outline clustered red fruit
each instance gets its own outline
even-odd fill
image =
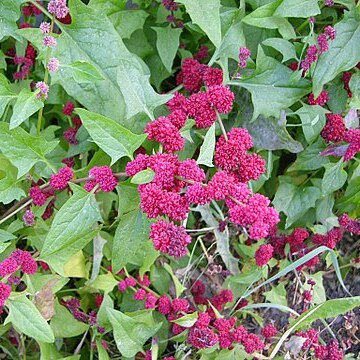
[[[311,105],[315,105],[324,106],[327,102],[329,99],[328,92],[324,90],[320,92],[320,95],[315,99],[313,92],[312,94],[311,92],[308,98],[308,104]]]
[[[360,129],[350,129],[345,133],[344,137],[344,141],[350,144],[346,151],[344,158],[345,161],[348,161],[354,157],[360,150]]]
[[[111,168],[108,166],[94,166],[89,172],[90,179],[86,182],[84,187],[86,191],[91,192],[97,185],[101,191],[106,192],[110,192],[114,190],[118,182],[117,178],[114,175]]]
[[[344,123],[344,119],[338,114],[326,114],[326,124],[321,132],[322,137],[327,143],[332,142],[338,142],[343,140],[346,132],[346,128]]]
[[[50,185],[53,189],[58,190],[63,190],[67,188],[68,184],[68,182],[72,179],[74,175],[74,171],[70,168],[66,166],[59,170],[57,174],[53,174],[50,179]]]

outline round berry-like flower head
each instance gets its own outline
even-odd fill
[[[208,191],[206,187],[199,183],[195,183],[195,184],[187,186],[185,197],[188,202],[190,203],[204,205],[210,202],[211,198]]]
[[[50,33],[51,25],[49,22],[42,22],[39,27],[43,34],[47,34]]]
[[[206,176],[204,170],[199,167],[194,159],[188,159],[180,163],[178,170],[178,175],[188,180],[192,180],[197,182],[201,182],[204,180]]]
[[[313,62],[317,61],[318,55],[318,49],[316,45],[310,45],[307,51],[307,54],[305,58],[301,63],[301,69],[305,71],[309,70]]]
[[[97,167],[97,166],[92,168],[89,172],[89,174],[99,186],[100,190],[104,191],[105,192],[110,192],[114,190],[118,182],[117,178],[113,175],[112,169],[108,166],[103,166]]]
[[[324,106],[327,102],[329,99],[328,92],[324,90],[323,90],[317,98],[315,100],[313,92],[312,94],[311,92],[308,98],[308,104],[311,105],[315,105]]]
[[[35,86],[38,91],[39,89],[39,93],[37,95],[38,98],[41,99],[47,99],[49,90],[49,86],[44,82],[42,81],[38,81]]]
[[[255,352],[256,351],[260,351],[264,348],[264,344],[257,335],[250,333],[249,333],[243,340],[242,342],[244,346],[245,350],[248,354],[251,354]]]
[[[170,314],[171,310],[171,301],[167,295],[162,295],[158,300],[158,310],[161,314],[166,315]]]
[[[265,245],[261,245],[259,249],[256,251],[255,256],[255,260],[257,265],[259,266],[263,266],[267,264],[270,260],[272,257],[274,252],[274,248],[269,244],[263,244]]]
[[[183,79],[183,83],[186,90],[192,93],[198,92],[200,89],[202,83],[203,77],[204,72],[207,67],[208,66],[200,64],[196,59],[188,58],[183,61],[181,69]]]
[[[223,71],[219,68],[212,68],[210,67],[206,69],[203,76],[203,80],[206,86],[210,86],[221,85],[223,84]]]
[[[63,114],[67,116],[71,116],[75,107],[74,103],[70,101],[69,101],[64,105],[63,110]]]
[[[35,221],[34,214],[31,210],[27,209],[24,214],[23,217],[24,224],[27,226],[31,226],[35,225]]]
[[[140,154],[136,156],[136,158],[132,161],[127,163],[126,168],[126,174],[129,176],[133,176],[137,174],[137,173],[146,169],[149,165],[149,156],[145,154]]]
[[[188,101],[188,108],[189,116],[194,119],[196,123],[196,127],[201,128],[206,128],[211,126],[215,122],[216,118],[216,113],[212,104],[209,100],[207,93],[203,92],[198,92],[198,93],[191,95]]]
[[[0,264],[0,276],[3,277],[7,276],[12,274],[18,270],[19,266],[17,262],[14,258],[10,257],[9,258],[5,258]]]
[[[275,326],[268,324],[270,325],[266,325],[261,331],[261,334],[266,338],[270,338],[276,336],[278,332],[277,328]]]
[[[148,134],[149,140],[154,140],[162,144],[165,151],[170,152],[181,151],[185,143],[185,139],[182,138],[180,133],[178,129],[168,118],[164,117],[160,117],[155,121],[151,122],[146,125],[144,132]]]
[[[343,140],[346,132],[346,129],[344,121],[340,114],[326,114],[326,124],[321,132],[322,137],[327,143],[332,142],[338,142]]]
[[[167,222],[163,220],[159,220],[158,222],[151,224],[151,228],[149,236],[153,242],[155,249],[168,254],[177,258],[181,257],[186,255],[187,251],[187,245],[191,242],[191,238],[186,232],[184,227],[180,227],[171,222]]]
[[[235,96],[233,92],[227,87],[222,85],[215,85],[213,86],[209,86],[207,93],[208,100],[209,100],[212,105],[216,108],[218,112],[226,114],[231,111],[233,103]]]
[[[69,11],[69,10],[66,4],[66,0],[50,0],[49,4],[48,5],[48,11],[55,16],[60,19],[64,18],[68,15]]]
[[[214,346],[219,340],[219,338],[217,334],[216,334],[208,328],[201,328],[195,327],[190,330],[188,337],[187,342],[193,346],[198,349],[208,348]]]
[[[172,99],[169,100],[166,104],[168,108],[172,111],[179,110],[184,111],[182,112],[187,113],[188,109],[188,101],[185,96],[177,92],[175,92]]]
[[[35,187],[30,188],[29,192],[29,196],[32,198],[34,205],[39,206],[40,206],[44,205],[47,199],[47,197],[45,193],[40,189],[41,188],[37,186]]]
[[[224,171],[220,171],[216,173],[208,184],[208,188],[207,188],[210,198],[218,201],[220,200],[224,200],[229,194],[233,192],[233,189],[236,183],[236,179],[230,174],[229,174]]]
[[[11,287],[8,285],[1,282],[0,283],[0,308],[5,305],[6,300],[9,298],[11,291]]]
[[[187,119],[187,113],[182,110],[178,109],[177,110],[173,110],[173,112],[168,115],[167,118],[177,129],[181,129],[185,124]]]
[[[56,58],[50,58],[48,64],[48,70],[51,72],[57,72],[59,69],[59,60]]]
[[[325,35],[329,38],[327,39],[334,40],[336,36],[336,29],[334,28],[330,25],[329,25],[325,27],[324,31]]]
[[[318,44],[319,48],[318,52],[320,53],[318,54],[322,54],[328,51],[329,47],[329,46],[326,34],[320,34],[317,39]]]
[[[21,267],[21,271],[28,274],[32,274],[36,273],[38,265],[29,252],[21,250],[22,249],[18,249],[14,251],[13,251],[10,257],[16,260],[17,264]]]
[[[65,189],[68,185],[68,182],[72,179],[74,175],[74,171],[70,168],[66,166],[59,170],[57,174],[53,174],[50,179],[50,186],[55,189],[57,190],[61,190]]]
[[[134,300],[141,301],[145,299],[146,297],[146,291],[143,289],[138,289],[134,294],[133,296]]]
[[[56,39],[53,37],[48,35],[43,38],[43,42],[44,46],[51,48],[55,47],[57,43]]]
[[[354,157],[360,150],[360,129],[350,129],[345,133],[344,138],[344,140],[349,143],[349,146],[345,154],[344,159],[346,161],[347,161]]]
[[[258,180],[262,174],[264,174],[266,170],[265,166],[266,164],[264,159],[260,155],[256,154],[245,154],[242,159],[240,167],[236,174],[238,178],[241,182],[247,183],[251,180]]]

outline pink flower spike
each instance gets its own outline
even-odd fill
[[[25,211],[23,218],[24,224],[27,226],[31,226],[35,225],[34,213],[30,210],[29,209]]]
[[[47,99],[49,90],[49,86],[44,82],[42,81],[38,81],[35,86],[38,91],[39,89],[39,93],[37,94],[37,98],[43,100]]]
[[[59,60],[56,58],[50,58],[48,64],[48,70],[51,72],[57,72],[59,69]]]
[[[51,24],[48,22],[42,22],[39,27],[43,34],[47,34],[49,33],[51,28]]]
[[[0,283],[0,308],[5,305],[6,300],[7,300],[10,295],[11,291],[11,287],[8,285],[1,282]]]
[[[57,174],[53,174],[50,179],[50,186],[55,189],[57,190],[61,190],[65,189],[68,185],[68,182],[73,178],[74,174],[73,170],[66,166],[59,170]]]

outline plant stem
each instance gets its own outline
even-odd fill
[[[222,121],[221,117],[217,110],[216,111],[216,117],[219,124],[222,132],[226,141],[228,141],[227,133]]]

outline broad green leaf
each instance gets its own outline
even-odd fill
[[[3,115],[6,107],[11,100],[17,97],[18,96],[14,93],[10,87],[8,80],[4,75],[0,73],[0,119]]]
[[[98,114],[79,108],[77,108],[76,111],[80,117],[84,126],[96,144],[106,153],[110,156],[112,160],[111,164],[115,163],[116,161],[125,156],[129,157],[131,160],[133,157],[133,152],[142,144],[146,137],[146,135],[137,135],[110,119]]]
[[[328,157],[320,156],[320,152],[324,150],[326,146],[323,139],[319,138],[317,141],[309,146],[303,151],[298,155],[296,161],[288,168],[288,172],[295,171],[302,171],[315,170],[321,168],[324,164],[330,163]]]
[[[0,24],[0,42],[4,37],[11,36],[20,41],[21,39],[15,31],[18,30],[18,26],[16,22],[21,16],[20,11],[20,5],[26,0],[1,0]]]
[[[173,281],[175,287],[176,297],[180,297],[181,295],[186,289],[181,283],[174,273],[173,270],[169,264],[165,263],[164,263],[163,267],[168,273],[171,277]]]
[[[45,157],[45,155],[52,151],[58,143],[58,141],[47,141],[42,137],[36,137],[29,134],[21,128],[17,128],[9,131],[9,124],[1,122],[0,125],[0,148],[3,153],[18,169],[18,178],[19,178],[28,172],[34,165],[40,161],[48,163]]]
[[[236,14],[233,19],[232,23],[226,32],[223,37],[220,45],[215,51],[209,63],[209,67],[219,58],[223,63],[229,58],[233,59],[238,62],[239,48],[246,45],[245,37],[243,31],[243,26],[241,22],[242,14],[241,10],[238,9]]]
[[[54,267],[56,271],[62,274],[64,270],[64,265],[69,259],[86,245],[95,235],[93,228],[95,227],[98,221],[101,221],[101,215],[94,194],[87,192],[78,186],[72,185],[73,194],[65,204],[60,209],[53,220],[52,225],[45,240],[41,253],[41,258]]]
[[[324,165],[325,171],[321,184],[322,190],[323,195],[331,194],[342,187],[345,183],[347,179],[347,172],[343,169],[344,165],[343,161],[340,160],[336,163],[329,163]]]
[[[148,168],[144,170],[139,172],[132,177],[131,182],[131,183],[136,184],[145,184],[150,182],[154,179],[155,175],[155,173],[152,169]]]
[[[270,291],[268,291],[264,293],[266,300],[270,302],[270,303],[284,305],[282,306],[287,306],[286,292],[284,283],[279,283],[281,284],[275,285],[273,286]]]
[[[279,5],[274,12],[274,16],[289,17],[306,18],[317,15],[321,13],[318,3],[318,0],[281,0]]]
[[[172,320],[172,322],[177,324],[186,328],[189,328],[193,326],[196,322],[198,318],[198,314],[196,310],[195,312],[185,315],[175,320]]]
[[[307,187],[303,186],[298,186],[294,184],[291,177],[287,176],[279,176],[279,185],[274,199],[273,204],[279,212],[282,211],[287,216],[285,228],[289,227],[303,216],[309,209],[314,207],[316,200],[320,198],[321,194],[320,190],[314,186]]]
[[[96,342],[96,346],[98,354],[98,359],[101,360],[108,360],[110,359],[108,354],[106,350],[99,339],[97,339]]]
[[[77,336],[83,334],[89,327],[89,325],[81,322],[75,319],[68,309],[63,306],[62,307],[56,299],[55,304],[55,316],[51,320],[50,325],[53,331],[56,338],[68,338]]]
[[[136,185],[131,184],[129,180],[119,183],[116,189],[118,193],[119,199],[118,215],[121,216],[125,213],[135,210],[139,209],[140,199],[138,189]]]
[[[333,318],[339,315],[345,314],[355,308],[360,306],[360,296],[355,296],[346,298],[333,299],[326,301],[309,310],[304,313],[293,323],[292,327],[293,331],[297,329],[304,328],[309,325],[316,320],[321,319]]]
[[[220,46],[221,40],[220,4],[220,0],[209,0],[201,2],[197,0],[178,0],[177,2],[184,4],[187,12],[190,16],[193,23],[198,25],[206,34],[215,46],[216,48]]]
[[[2,229],[0,229],[0,242],[3,242],[16,239],[16,236],[9,232]]]
[[[146,340],[153,336],[160,328],[163,323],[155,324],[151,312],[145,313],[146,319],[143,315],[141,321],[135,317],[130,317],[119,311],[108,308],[107,311],[109,319],[113,327],[114,338],[118,349],[124,357],[133,357],[140,351],[142,351],[142,347]]]
[[[282,62],[283,63],[291,59],[297,59],[296,51],[294,46],[290,41],[280,38],[269,38],[262,42],[263,45],[269,46],[280,52],[283,57]]]
[[[95,281],[90,284],[91,287],[102,291],[106,294],[110,293],[119,282],[116,280],[111,272],[106,273],[108,274],[103,274],[98,276],[95,280]]]
[[[77,61],[67,65],[61,65],[62,68],[67,68],[71,69],[74,80],[78,83],[89,83],[94,82],[98,80],[105,80],[105,78],[94,65],[85,61]]]
[[[199,156],[196,162],[200,165],[205,165],[209,167],[214,167],[213,162],[213,158],[215,147],[216,138],[215,135],[215,124],[216,126],[215,122],[208,130],[204,138],[203,144],[201,145],[200,150]]]
[[[354,67],[360,60],[360,48],[358,45],[360,42],[360,30],[359,15],[348,13],[344,18],[344,19],[335,25],[336,33],[336,38],[329,43],[329,50],[320,56],[315,68],[313,76],[313,88],[314,96],[317,97],[320,93],[324,85],[336,77],[340,73]]]
[[[126,118],[128,119],[139,113],[145,113],[150,119],[154,119],[153,111],[159,106],[163,104],[172,98],[172,95],[161,95],[156,93],[149,83],[149,75],[145,75],[133,66],[131,62],[123,61],[118,67],[117,81],[124,97],[126,105]]]
[[[151,27],[156,32],[157,36],[156,46],[160,57],[167,71],[171,73],[172,71],[172,66],[179,46],[179,42],[180,36],[182,29],[178,28],[173,28],[170,24],[165,27]]]
[[[277,8],[282,1],[283,0],[277,0],[277,1],[267,4],[256,9],[252,12],[245,16],[242,21],[247,24],[257,27],[269,29],[278,29],[283,38],[288,39],[295,38],[296,36],[295,32],[292,26],[285,17],[283,17],[280,15],[275,15]]]
[[[138,9],[133,9],[131,10],[125,10],[113,12],[110,14],[108,16],[117,31],[120,35],[122,39],[131,37],[132,33],[139,29],[143,28],[145,21],[149,15],[148,13],[142,10]]]
[[[99,234],[94,237],[93,242],[93,260],[91,276],[89,281],[90,285],[96,278],[99,275],[100,271],[101,264],[103,257],[103,251],[104,247],[107,242],[107,240],[103,238],[100,234]]]
[[[267,150],[277,150],[284,149],[290,152],[295,153],[301,153],[303,147],[301,143],[293,139],[289,133],[286,128],[286,124],[282,121],[273,117],[267,118],[261,115],[254,121],[243,121],[241,125],[247,129],[252,137],[254,145],[257,148]]]
[[[84,255],[82,251],[81,250],[71,256],[69,260],[64,264],[63,265],[63,276],[77,278],[83,278],[87,279],[88,277],[88,268],[86,265],[86,260]],[[54,262],[52,262],[52,266],[54,266]]]
[[[40,349],[40,360],[54,360],[61,359],[62,357],[60,353],[56,350],[56,348],[55,344],[52,344],[40,342],[38,340],[38,342]]]
[[[260,114],[266,116],[273,116],[279,119],[281,110],[285,110],[310,91],[309,86],[309,82],[303,78],[293,84],[291,80],[292,70],[274,59],[265,55],[260,45],[258,51],[258,55],[256,65],[256,69],[253,75],[247,78],[230,81],[228,84],[243,87],[250,91],[252,96],[252,100],[254,107],[253,120],[257,118]]]
[[[114,308],[114,304],[111,298],[108,294],[104,294],[104,297],[97,314],[97,319],[100,326],[107,328],[111,328],[111,324],[108,318],[107,311],[108,308],[112,309]]]
[[[150,223],[144,214],[139,210],[135,210],[120,217],[120,220],[114,236],[112,256],[112,267],[114,272],[116,273],[120,270],[127,264],[141,265],[147,255],[146,253],[147,243],[151,243],[148,237],[149,235]]]
[[[357,72],[352,75],[352,76],[349,83],[349,86],[352,93],[352,97],[350,103],[350,107],[357,109],[360,109],[360,73],[358,72]]]
[[[324,108],[318,105],[310,105],[304,104],[301,108],[296,111],[296,114],[300,117],[303,127],[302,127],[304,134],[305,138],[309,144],[315,141],[319,135],[321,131],[325,125],[326,121],[325,114],[329,112]]]
[[[17,180],[17,176],[18,172],[17,168],[11,164],[11,163],[4,155],[0,154],[0,203],[7,204],[15,200],[20,200],[21,196],[27,196],[21,186],[21,180]],[[0,233],[0,242],[2,237]]]
[[[6,303],[10,313],[6,319],[5,324],[11,322],[18,331],[36,340],[47,343],[51,343],[55,341],[54,335],[52,329],[46,321],[41,315],[39,311],[33,303],[27,298],[25,294],[20,294],[9,298]]]
[[[13,112],[12,116],[10,120],[10,130],[15,128],[22,124],[26,120],[44,106],[44,102],[37,98],[37,93],[24,88],[19,94],[17,98],[16,102],[13,108]]]
[[[114,13],[120,11],[125,10],[126,6],[127,0],[90,0],[89,5],[92,8],[98,12],[101,12],[109,16]]]
[[[105,80],[83,83],[78,83],[74,80],[72,68],[62,68],[56,73],[51,74],[53,84],[60,84],[65,90],[67,94],[75,99],[89,110],[101,114],[124,124],[125,106],[124,100],[117,81],[117,68],[124,61],[142,72],[147,68],[139,58],[128,51],[120,36],[107,16],[101,16],[98,10],[92,8],[77,0],[70,0],[68,4],[73,22],[66,26],[58,22],[57,25],[61,28],[62,34],[57,39],[57,46],[52,49],[52,56],[58,58],[61,64],[67,65],[79,61],[88,63],[96,67]],[[42,43],[43,34],[37,29],[22,29],[18,32],[35,45],[40,51],[41,58],[45,60],[46,49]]]

